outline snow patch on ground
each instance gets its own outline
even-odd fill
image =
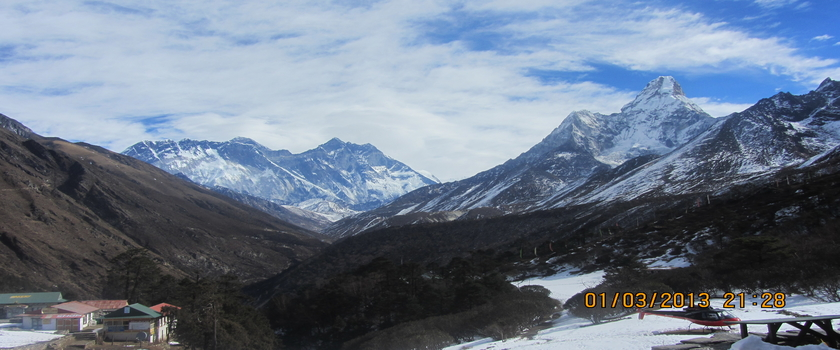
[[[663,332],[700,327],[683,320],[652,316],[639,320],[636,314],[622,318],[616,321],[593,325],[588,320],[571,316],[565,310],[562,316],[553,322],[551,328],[539,332],[533,336],[497,341],[487,338],[448,347],[445,350],[489,350],[512,349],[542,350],[557,349],[626,350],[649,350],[652,346],[677,344],[682,340],[689,339],[698,336],[662,334]],[[815,316],[840,314],[840,303],[823,303],[798,295],[787,295],[785,307],[781,309],[762,309],[760,306],[764,299],[746,295],[744,308],[727,309],[731,314],[744,320],[783,318],[792,317],[778,313],[782,310]],[[584,289],[595,286],[603,280],[603,272],[575,275],[569,272],[563,272],[553,276],[529,279],[514,283],[518,286],[540,285],[552,291],[551,297],[564,301]],[[778,350],[791,348],[766,344],[757,339],[747,338],[738,343],[737,348],[733,345],[732,349]],[[726,299],[711,299],[712,307],[721,308]],[[829,348],[817,346],[796,348],[802,350],[821,350]],[[751,326],[749,331],[766,332],[766,327]],[[779,332],[796,329],[784,324]],[[673,259],[672,263],[676,264],[678,259]],[[751,306],[754,301],[759,306]],[[736,298],[735,305],[741,301]],[[738,331],[736,326],[732,332]]]
[[[4,324],[0,324],[0,348],[10,348],[43,342],[51,341],[57,338],[63,337],[63,335],[54,334],[56,331],[35,331],[13,330],[10,328],[20,327],[22,324],[12,324],[6,323]]]
[[[642,261],[644,263],[651,269],[668,269],[686,267],[690,266],[691,264],[686,257],[680,256],[665,255],[661,257],[651,259],[647,259]]]
[[[589,273],[590,274],[575,275],[570,272],[563,272],[552,276],[528,279],[515,283],[516,287],[521,287],[531,285],[539,285],[544,287],[551,291],[551,297],[559,300],[564,301],[583,290],[588,288],[595,287],[603,281],[604,271]]]
[[[733,344],[730,350],[772,350],[793,349],[793,347],[774,345],[763,342],[759,336],[751,335]],[[818,350],[833,349],[824,344],[818,345],[808,345],[797,347],[794,349],[802,350]]]

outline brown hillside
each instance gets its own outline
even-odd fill
[[[79,297],[96,297],[101,289],[101,282],[109,267],[108,260],[129,248],[143,247],[149,250],[165,270],[176,275],[235,273],[244,281],[256,281],[280,272],[295,262],[311,256],[325,246],[317,234],[292,225],[221,195],[178,178],[141,161],[94,146],[32,136],[37,140],[27,139],[0,127],[0,292],[25,291],[59,291]]]

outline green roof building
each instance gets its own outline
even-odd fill
[[[159,313],[148,307],[141,304],[132,304],[107,314],[103,318],[106,330],[105,339],[113,341],[132,341],[137,340],[155,343],[168,340],[168,329],[167,320]]]
[[[38,312],[42,309],[53,305],[62,303],[67,301],[60,292],[40,292],[38,293],[12,293],[0,294],[0,317],[8,319],[20,314]]]
[[[46,292],[44,293],[20,293],[0,294],[0,305],[30,304],[46,304],[53,305],[68,301],[64,299],[63,300],[61,292]]]

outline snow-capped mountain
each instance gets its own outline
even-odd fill
[[[621,112],[608,115],[586,111],[576,111],[567,116],[560,125],[539,143],[518,157],[503,164],[464,180],[426,187],[404,196],[385,207],[337,223],[328,231],[332,234],[342,236],[375,226],[387,218],[397,215],[438,212],[455,212],[455,217],[472,210],[487,207],[496,208],[506,213],[519,212],[538,209],[544,201],[557,197],[558,193],[568,193],[581,185],[593,175],[607,171],[637,157],[662,155],[677,148],[708,128],[715,120],[685,96],[681,87],[673,78],[665,76],[651,81],[633,101],[623,107]]]
[[[678,83],[671,77],[658,77],[619,112],[608,115],[586,111],[574,111],[542,141],[515,159],[464,180],[425,187],[410,193],[381,208],[339,221],[326,230],[327,235],[345,236],[373,228],[409,223],[481,217],[477,212],[492,215],[556,208],[569,205],[720,191],[731,185],[766,177],[785,167],[807,165],[840,145],[840,103],[837,99],[840,83],[827,79],[813,92],[799,97],[785,92],[761,101],[751,108],[724,118],[714,119],[686,97]]]
[[[333,221],[345,216],[376,208],[408,192],[438,182],[413,170],[406,165],[387,156],[370,144],[361,145],[345,142],[335,138],[314,149],[298,154],[293,154],[286,150],[271,150],[253,140],[245,138],[236,138],[226,142],[198,141],[186,139],[179,141],[142,141],[128,148],[123,153],[156,166],[172,174],[180,174],[197,183],[210,187],[221,187],[283,205],[293,206],[322,214]]]
[[[807,94],[798,96],[787,93],[780,93],[770,98],[763,99],[743,112],[733,114],[720,120],[700,135],[673,152],[606,181],[597,181],[596,185],[583,186],[575,193],[558,196],[557,200],[546,203],[550,208],[576,203],[625,200],[694,193],[714,193],[735,184],[757,180],[774,174],[784,168],[809,166],[822,157],[836,151],[840,143],[840,83],[826,78],[817,89]]]
[[[651,81],[633,101],[623,107],[620,113],[606,115],[584,111],[572,112],[563,123],[541,142],[519,157],[527,162],[544,161],[546,155],[562,158],[575,156],[561,151],[589,153],[599,162],[613,167],[635,157],[650,154],[664,154],[683,144],[710,126],[715,120],[685,96],[680,85],[671,77],[665,76]]]

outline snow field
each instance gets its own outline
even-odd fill
[[[684,320],[649,315],[642,320],[635,314],[610,322],[594,325],[588,320],[571,316],[565,310],[562,316],[554,322],[551,328],[538,332],[535,336],[496,341],[488,338],[449,347],[445,350],[495,350],[516,349],[539,350],[559,349],[620,350],[649,350],[652,346],[677,344],[682,340],[699,337],[703,335],[672,335],[663,333],[676,330],[697,329],[703,327]],[[763,298],[752,298],[752,294],[746,294],[744,300],[745,308],[739,308],[740,299],[736,298],[731,304],[736,308],[727,308],[731,314],[744,320],[750,320],[794,317],[778,313],[782,310],[798,314],[819,315],[840,315],[840,303],[823,303],[797,295],[785,296],[785,308],[760,308]],[[540,285],[550,290],[553,298],[564,301],[584,289],[595,286],[603,280],[603,272],[577,275],[564,272],[553,276],[530,279],[515,283],[517,286]],[[732,349],[747,349],[766,350],[791,349],[761,342],[757,337],[750,337],[735,344]],[[751,325],[748,331],[765,333],[767,328],[760,325]],[[711,299],[712,307],[721,309],[726,299]],[[803,350],[830,349],[824,346],[797,347]],[[783,325],[779,332],[797,329],[788,325]],[[738,332],[738,327],[733,327],[732,332]]]
[[[54,334],[56,331],[37,331],[9,330],[13,327],[19,327],[21,324],[0,324],[0,349],[10,348],[54,340],[54,339],[62,337],[63,335]]]

